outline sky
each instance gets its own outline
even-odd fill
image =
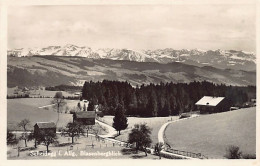
[[[87,46],[95,48],[118,48],[141,49],[161,49],[165,48],[182,49],[192,49],[196,48],[205,50],[216,49],[230,50],[228,49],[241,50],[255,52],[256,38],[256,27],[255,22],[256,7],[251,4],[221,4],[217,5],[201,4],[181,5],[96,5],[74,6],[13,6],[8,8],[8,49],[21,48],[44,47],[54,45],[59,45],[74,44],[80,46]]]

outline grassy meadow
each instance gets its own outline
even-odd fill
[[[162,125],[170,120],[175,120],[179,118],[178,116],[174,116],[170,117],[158,117],[146,118],[132,117],[128,117],[128,128],[125,130],[121,131],[121,135],[115,138],[122,141],[127,141],[128,139],[128,135],[135,124],[145,123],[151,128],[152,128],[151,138],[153,142],[152,144],[154,144],[158,142],[158,132]],[[105,116],[100,120],[112,126],[113,122],[113,117],[115,116]]]
[[[31,126],[29,126],[29,129],[32,129],[34,124],[37,122],[54,122],[56,123],[58,116],[57,112],[54,109],[51,105],[52,103],[51,104],[52,99],[50,98],[21,98],[19,99],[8,99],[7,102],[7,120],[8,124],[7,125],[8,129],[13,130],[21,130],[21,129],[17,127],[17,123],[26,118],[30,120],[31,122]],[[72,114],[67,114],[63,112],[59,116],[59,122],[57,127],[63,127],[69,122],[73,120],[72,118]],[[78,106],[77,105],[78,101],[70,100],[66,100],[67,104],[70,108]],[[38,107],[46,106],[47,105],[48,106],[44,108],[40,108]]]
[[[256,107],[252,107],[250,108],[242,109],[228,112],[206,115],[201,116],[196,118],[177,122],[171,124],[166,128],[165,133],[165,140],[170,144],[173,149],[188,151],[196,153],[200,153],[211,158],[223,158],[226,152],[226,148],[230,145],[234,145],[238,146],[243,153],[252,154],[256,154]]]
[[[62,137],[57,134],[59,143],[55,145],[56,144],[51,144],[49,148],[51,154],[47,156],[30,156],[30,153],[33,152],[46,151],[46,147],[42,144],[35,149],[34,148],[34,142],[32,141],[28,142],[28,149],[24,148],[24,142],[22,141],[19,142],[19,146],[24,150],[20,151],[18,158],[17,154],[18,156],[17,146],[8,146],[7,150],[7,158],[10,160],[22,160],[45,159],[158,159],[158,156],[148,154],[148,156],[145,156],[145,153],[140,151],[137,154],[135,150],[134,151],[128,148],[123,147],[118,144],[108,141],[97,140],[94,136],[82,136],[78,138],[74,138],[74,144],[71,144],[71,137]],[[114,153],[117,155],[110,155]],[[98,155],[102,153],[102,155]]]

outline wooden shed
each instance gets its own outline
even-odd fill
[[[204,96],[195,104],[200,111],[200,113],[212,113],[228,111],[230,109],[230,105],[225,99],[225,97],[206,96]]]
[[[83,111],[81,112],[75,112],[73,115],[73,122],[79,122],[83,124],[84,125],[95,125],[95,121],[96,115],[95,111]]]
[[[48,132],[51,132],[56,133],[56,124],[53,122],[37,122],[34,126],[34,134],[37,135],[41,132],[46,132],[44,133]]]

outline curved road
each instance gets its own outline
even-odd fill
[[[164,134],[165,130],[169,124],[173,123],[178,121],[185,120],[196,117],[200,116],[198,115],[192,115],[191,117],[187,118],[179,119],[172,121],[166,123],[162,125],[158,133],[158,142],[160,142],[164,144],[165,143],[164,140]],[[176,154],[170,153],[164,150],[164,149],[165,148],[163,144],[163,150],[160,152],[163,154],[165,154],[173,156],[177,158],[190,159],[195,159],[190,157],[189,157]]]
[[[158,142],[166,143],[164,141],[164,140],[163,136],[164,138],[164,133],[167,126],[172,123],[183,120],[186,120],[192,118],[200,116],[198,115],[194,115],[188,118],[179,119],[172,121],[166,123],[162,125],[158,133]]]

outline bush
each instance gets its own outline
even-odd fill
[[[57,130],[59,132],[63,132],[61,131],[65,128],[61,127],[58,127]]]
[[[256,154],[242,154],[242,158],[245,159],[256,159]]]
[[[226,154],[227,155],[223,156],[229,159],[241,159],[242,156],[242,152],[239,151],[239,147],[237,146],[232,145],[230,146],[226,149]]]
[[[168,154],[164,153],[161,153],[161,157],[163,157],[169,159],[184,159],[180,157],[178,157],[178,156],[173,154],[173,155]]]
[[[182,113],[179,118],[179,119],[186,118],[190,117],[191,115],[188,113]]]
[[[71,114],[73,114],[77,111],[73,110],[70,110],[69,113]]]

